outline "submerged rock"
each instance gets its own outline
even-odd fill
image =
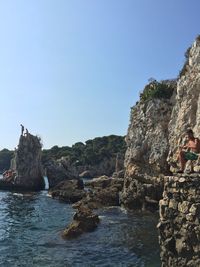
[[[82,206],[80,207],[79,207],[73,218],[73,222],[64,230],[62,234],[63,238],[69,239],[78,237],[80,235],[86,232],[90,232],[95,230],[98,225],[99,221],[100,221],[98,215],[94,214],[91,209],[87,209],[89,208]]]

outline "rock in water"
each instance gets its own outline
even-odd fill
[[[79,179],[74,179],[72,180],[67,180],[63,181],[58,184],[53,188],[50,190],[49,191],[49,195],[50,195],[54,198],[56,198],[65,202],[70,203],[74,203],[80,200],[85,196],[86,192],[84,191],[84,187],[83,180]]]
[[[75,213],[73,222],[64,230],[62,236],[66,239],[70,239],[75,238],[82,234],[86,232],[90,232],[95,230],[100,220],[99,219],[98,215],[94,214],[91,209],[87,209],[89,208],[82,206],[80,207],[79,207],[77,212]]]
[[[92,180],[85,183],[85,185],[89,187],[85,197],[83,197],[80,201],[73,205],[74,209],[80,206],[86,206],[90,209],[94,209],[111,206],[118,206],[120,205],[119,198],[119,193],[122,189],[124,180],[123,178],[113,178],[105,176],[100,176],[102,177],[92,179]]]
[[[44,166],[46,170],[46,174],[48,178],[49,184],[49,188],[53,188],[61,182],[64,181],[73,179],[77,178],[72,174],[72,172],[64,167],[61,162],[56,161],[51,159],[51,160],[48,161]]]
[[[16,176],[14,182],[17,188],[18,187],[25,189],[32,190],[40,190],[45,188],[44,180],[43,177],[42,173],[41,156],[41,150],[42,146],[39,138],[29,133],[26,135],[21,135],[20,138],[18,148],[15,153],[15,157],[13,161],[13,166],[15,166]]]

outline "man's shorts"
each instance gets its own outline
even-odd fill
[[[185,152],[184,155],[185,160],[197,160],[198,159],[198,155],[196,153],[192,152]]]

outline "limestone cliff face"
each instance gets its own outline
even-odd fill
[[[184,174],[177,176],[166,177],[163,198],[160,202],[160,221],[158,225],[159,233],[159,239],[161,247],[161,261],[163,267],[174,266],[200,266],[200,226],[199,228],[200,220],[200,179],[199,174],[195,173],[191,175]],[[169,164],[176,160],[178,145],[184,142],[183,138],[185,130],[189,128],[193,129],[196,137],[200,137],[200,38],[196,39],[189,52],[188,64],[185,70],[185,74],[179,79],[177,86],[177,93],[176,100],[169,125],[169,142],[170,150],[168,158]],[[196,166],[196,171],[200,170],[199,166]]]
[[[154,99],[144,102],[146,103],[141,102],[132,108],[130,123],[126,139],[127,145],[127,150],[125,156],[125,176],[124,187],[121,196],[121,202],[130,208],[137,207],[141,208],[148,205],[149,202],[156,204],[161,197],[162,191],[162,180],[157,179],[160,174],[165,174],[169,172],[169,167],[166,159],[169,151],[168,132],[168,125],[171,117],[172,107],[173,109],[174,93],[172,96],[168,99],[165,98],[161,99]],[[177,85],[175,81],[168,82],[173,88]]]
[[[176,154],[178,146],[182,142],[182,138],[186,129],[190,128],[193,129],[196,136],[200,138],[200,42],[199,37],[194,43],[191,48],[189,54],[189,60],[187,68],[185,74],[178,80],[177,87],[177,92],[176,99],[171,118],[169,125],[169,141],[170,151],[168,159],[169,162],[176,160]]]
[[[26,189],[37,190],[43,189],[44,187],[44,181],[42,173],[41,160],[41,144],[39,138],[36,136],[31,135],[33,134],[28,133],[26,136],[22,135],[20,137],[18,148],[15,153],[15,158],[12,163],[12,166],[16,169],[14,169],[16,172],[16,176],[14,180],[14,184],[19,187]]]
[[[172,99],[154,99],[146,103],[140,103],[133,108],[131,112],[131,120],[126,139],[127,145],[128,147],[126,152],[125,159],[126,176],[134,176],[135,173],[142,173],[150,175],[156,175],[159,173],[166,173],[169,167],[166,160],[168,153],[169,148],[168,137],[168,126],[171,115],[172,107]]]
[[[174,93],[170,99],[156,99],[144,102],[140,101],[136,106],[132,108],[131,117],[126,140],[127,142],[127,149],[125,157],[125,176],[124,187],[121,196],[121,201],[125,206],[134,207],[136,203],[140,200],[140,207],[144,205],[146,196],[151,201],[158,200],[163,196],[158,192],[162,191],[163,185],[163,180],[161,177],[167,174],[169,170],[174,171],[171,163],[177,160],[177,156],[178,146],[184,142],[184,136],[186,129],[190,128],[194,130],[195,136],[200,138],[200,38],[198,37],[190,49],[188,58],[188,62],[185,66],[184,71],[177,82],[173,81]],[[196,167],[196,170],[200,168]]]

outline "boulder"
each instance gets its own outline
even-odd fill
[[[74,205],[74,207],[77,207],[83,205],[87,206],[91,209],[95,209],[104,207],[113,206],[119,206],[120,204],[119,197],[119,193],[122,189],[123,185],[123,179],[119,178],[113,179],[115,178],[110,178],[106,176],[102,176],[102,177],[92,179],[92,180],[85,183],[85,186],[89,187],[89,189],[85,197]]]
[[[82,199],[86,194],[85,190],[84,192],[84,188],[83,181],[80,179],[75,179],[71,180],[67,180],[63,181],[58,184],[53,188],[49,190],[49,195],[53,197],[51,198],[55,198],[63,201],[67,203],[74,203]]]

